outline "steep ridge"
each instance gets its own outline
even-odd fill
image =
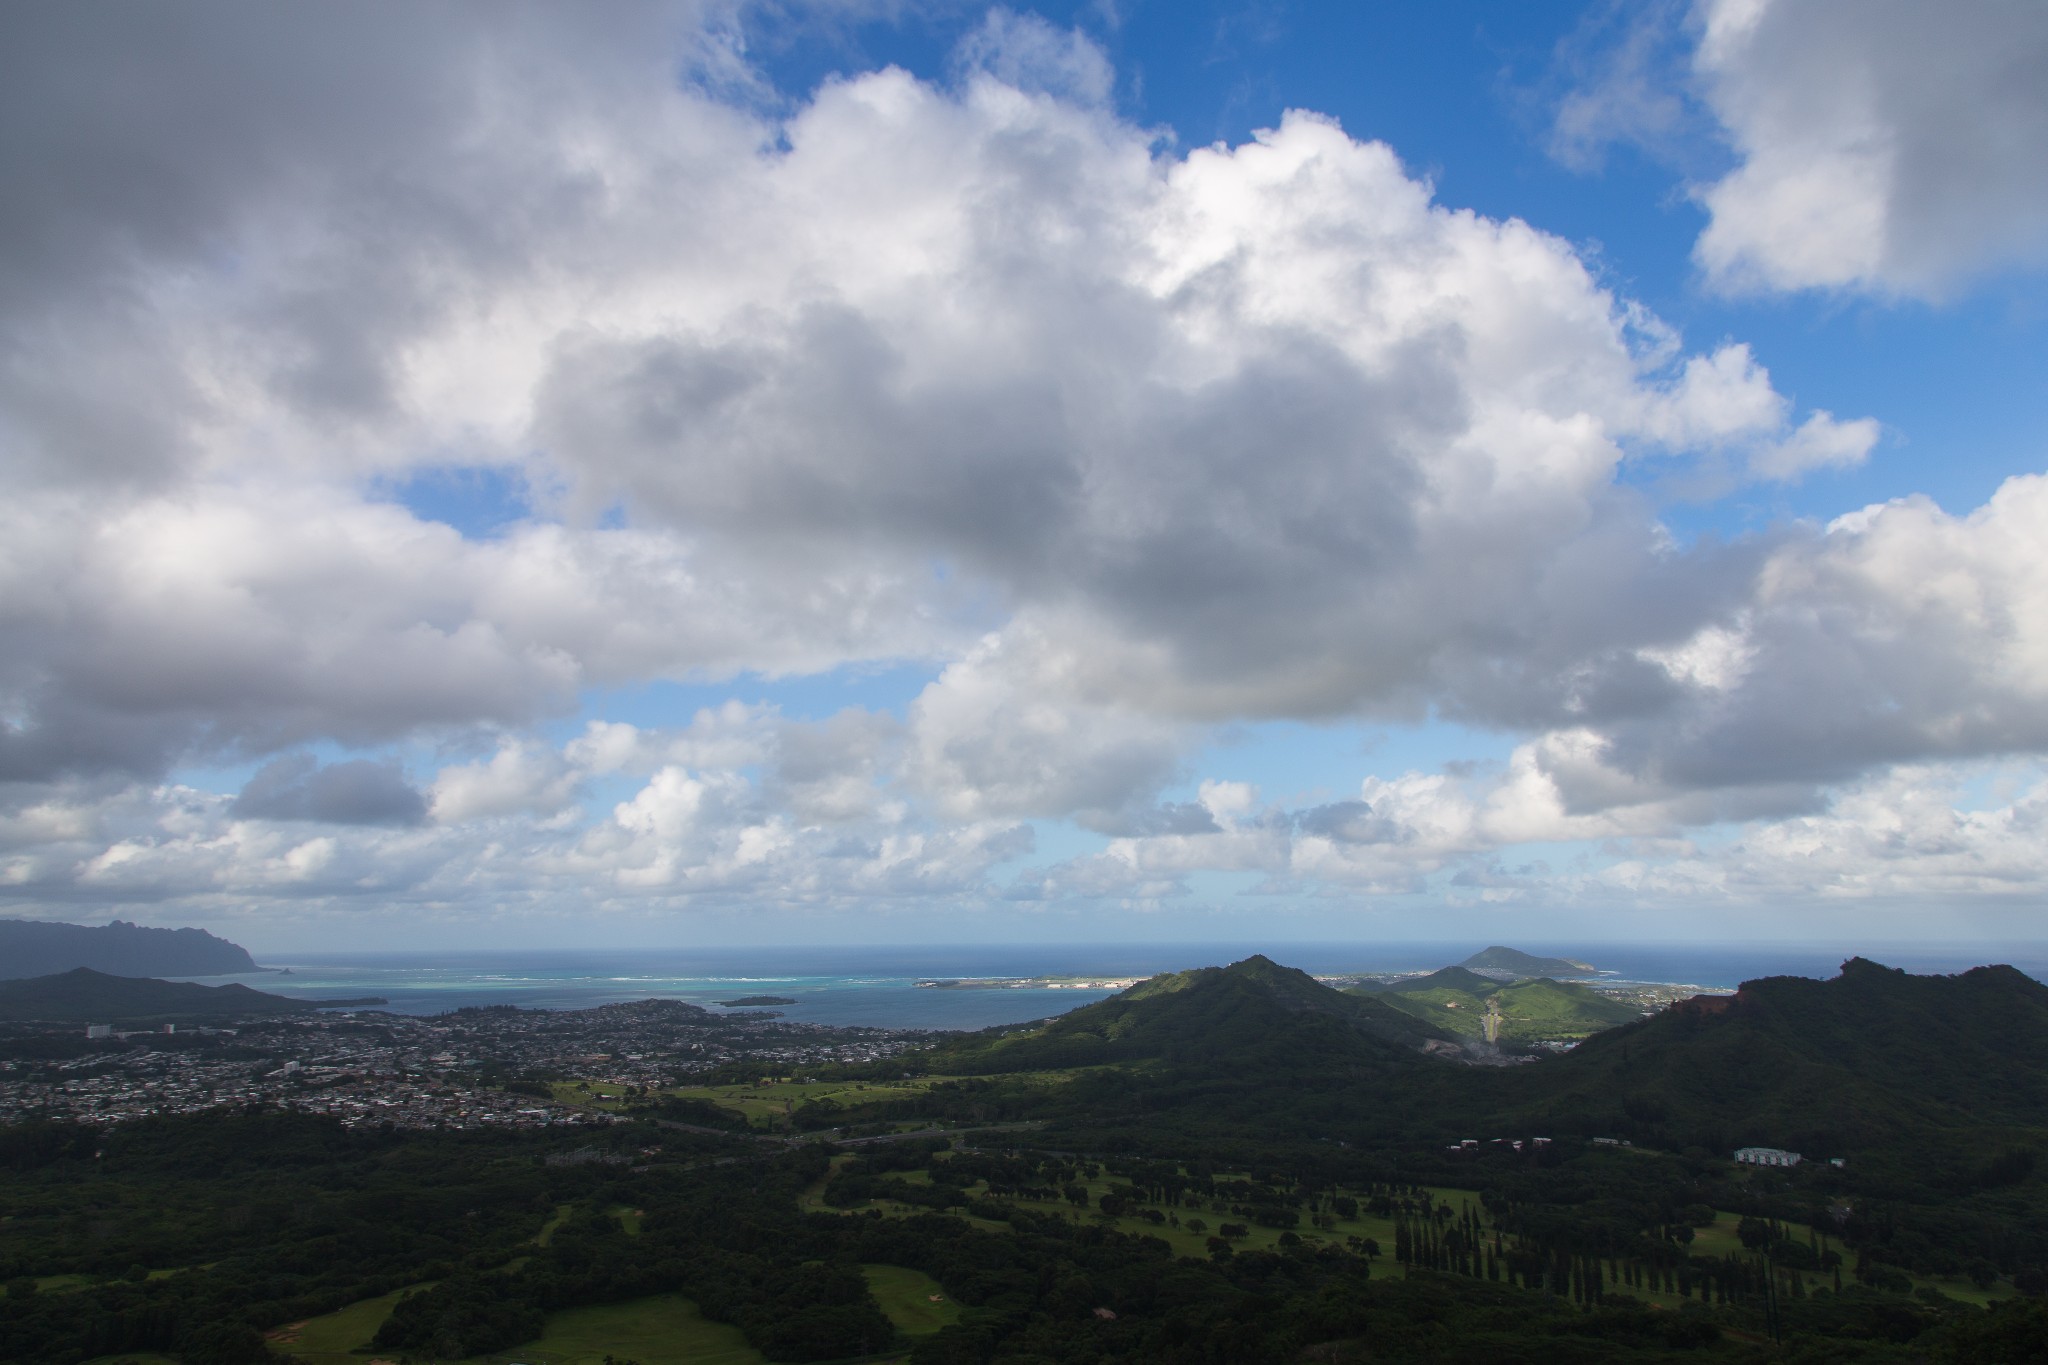
[[[1955,976],[1914,976],[1857,957],[1829,981],[1781,976],[1748,982],[1733,997],[1702,997],[1678,1003],[1653,1018],[1595,1035],[1569,1054],[1525,1069],[1507,1082],[1531,1101],[1529,1111],[1571,1131],[1600,1129],[1641,1142],[1723,1148],[1754,1143],[1792,1148],[1813,1156],[1842,1155],[1912,1133],[2048,1127],[2048,988],[2008,966],[1981,967]]]
[[[256,991],[236,982],[218,987],[107,975],[84,967],[67,972],[23,980],[0,981],[0,1019],[14,1021],[103,1022],[307,1013],[321,1005],[384,1003],[380,1000],[308,1002]]]
[[[940,1047],[920,1059],[930,1070],[960,1074],[986,1074],[1113,1063],[1156,1062],[1235,1075],[1270,1077],[1382,1072],[1411,1065],[1427,1066],[1424,1050],[1456,1056],[1456,1044],[1441,1031],[1377,1000],[1345,994],[1258,954],[1235,964],[1152,977],[1109,999],[1073,1011],[1027,1031],[993,1029]]]
[[[259,971],[258,966],[242,947],[197,928],[162,929],[115,921],[101,927],[44,921],[0,919],[0,978],[32,978],[65,972],[81,967],[120,976],[149,977],[223,975]]]

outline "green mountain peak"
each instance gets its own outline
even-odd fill
[[[1134,1062],[1194,1065],[1250,1074],[1343,1074],[1419,1062],[1423,1050],[1455,1055],[1456,1041],[1443,1030],[1374,999],[1350,996],[1261,954],[1224,967],[1203,968],[1149,978],[1110,998],[1057,1017],[1028,1032],[993,1029],[937,1048],[927,1059],[933,1070],[977,1073]]]

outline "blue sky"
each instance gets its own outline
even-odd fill
[[[546,8],[21,7],[8,16],[0,150],[18,187],[0,255],[0,474],[8,490],[0,598],[0,914],[203,924],[263,948],[1091,939],[2036,941],[2048,888],[2048,355],[2047,20],[2030,4],[1712,0],[1624,5],[648,3],[589,13]]]

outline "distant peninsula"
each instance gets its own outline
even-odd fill
[[[771,995],[757,995],[716,1002],[722,1006],[729,1008],[779,1006],[790,1005],[798,1003],[794,998]]]
[[[257,991],[236,982],[218,987],[105,974],[85,967],[62,973],[0,983],[0,1020],[104,1023],[309,1013],[321,1008],[374,1006],[388,1003],[381,997],[317,1000],[296,999]]]
[[[952,990],[1044,989],[1070,989],[1119,991],[1129,989],[1141,979],[1136,977],[1102,977],[1037,976],[1013,978],[920,979],[915,983],[918,988]]]
[[[1495,979],[1518,979],[1587,977],[1599,975],[1599,969],[1587,963],[1569,959],[1536,956],[1511,948],[1495,945],[1473,955],[1457,965],[1470,972]]]
[[[0,980],[41,977],[81,968],[121,977],[183,977],[252,973],[262,970],[244,948],[198,928],[154,929],[116,920],[102,926],[0,918]]]

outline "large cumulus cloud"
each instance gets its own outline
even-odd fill
[[[1115,113],[1100,53],[1032,19],[997,14],[962,49],[948,84],[889,69],[835,79],[778,114],[730,54],[731,11],[647,4],[586,25],[550,8],[193,6],[86,21],[64,6],[11,9],[1,142],[17,191],[1,219],[0,777],[24,831],[14,888],[312,887],[602,886],[641,896],[813,898],[971,891],[1029,845],[1028,819],[1077,819],[1155,890],[1197,859],[1278,877],[1389,886],[1490,846],[1481,821],[1393,824],[1385,792],[1313,813],[1255,814],[1228,783],[1161,804],[1209,727],[1239,720],[1451,717],[1531,735],[1518,771],[1570,820],[1809,809],[1816,788],[1888,763],[2039,748],[2043,703],[2026,672],[2040,552],[2025,484],[1966,522],[1916,503],[1721,545],[1676,543],[1630,471],[1699,465],[1719,479],[1792,480],[1864,457],[1877,425],[1794,407],[1740,342],[1698,352],[1600,281],[1572,246],[1531,226],[1442,206],[1392,149],[1300,112],[1241,146],[1179,151]],[[596,685],[802,672],[909,658],[932,680],[902,717],[856,710],[805,722],[718,711],[673,734],[599,725],[564,743],[537,732]],[[403,796],[393,767],[279,771],[226,806],[159,782],[183,763],[258,760],[324,743],[367,752],[411,745]],[[395,498],[416,474],[485,468],[526,499],[509,526],[468,536]],[[1123,874],[1103,862],[1068,866],[1044,886],[1109,888]],[[1850,698],[1808,726],[1811,697]]]

